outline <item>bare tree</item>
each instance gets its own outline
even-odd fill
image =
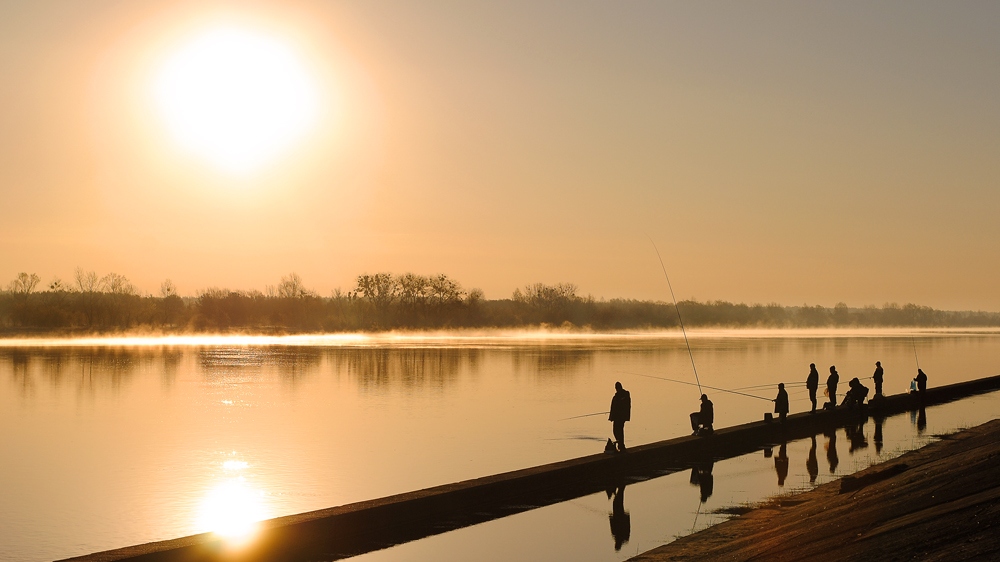
[[[374,304],[376,307],[381,309],[387,306],[398,297],[398,282],[391,273],[378,273],[373,275],[366,274],[358,276],[355,293]]]
[[[89,293],[102,292],[103,288],[102,281],[94,271],[86,272],[81,268],[77,266],[75,273],[75,282],[78,289],[84,293]]]
[[[139,293],[134,285],[123,275],[112,272],[103,277],[100,282],[107,292],[118,295],[135,295]]]
[[[161,297],[166,298],[172,296],[176,296],[177,292],[176,288],[174,284],[170,279],[166,279],[162,284],[161,282],[160,291]]]
[[[39,277],[36,273],[29,274],[25,272],[21,272],[17,276],[8,286],[8,290],[12,293],[26,296],[33,291],[40,281]]]
[[[301,278],[298,274],[293,272],[287,276],[283,277],[277,288],[277,295],[282,298],[300,298],[308,296],[313,293],[305,288]]]

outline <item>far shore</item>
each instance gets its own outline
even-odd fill
[[[173,333],[136,331],[105,333],[83,332],[0,332],[0,347],[121,346],[273,345],[304,346],[443,345],[449,346],[523,344],[576,344],[589,342],[624,343],[653,340],[667,340],[682,339],[685,335],[678,329],[595,331],[586,328],[535,326],[518,329],[511,329],[399,330],[375,332],[325,333],[288,333],[280,331],[212,333]],[[1000,335],[1000,327],[924,327],[914,326],[885,328],[698,328],[686,330],[690,339],[741,338],[840,338],[863,337],[950,337],[962,335],[985,336]]]

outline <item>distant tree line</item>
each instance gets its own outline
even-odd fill
[[[194,297],[180,298],[172,281],[162,283],[159,295],[141,294],[127,278],[114,272],[103,276],[78,268],[70,284],[57,279],[41,290],[37,274],[19,273],[0,293],[0,331],[6,334],[72,332],[114,332],[137,330],[168,332],[247,332],[280,333],[370,331],[401,329],[508,328],[547,326],[598,330],[667,329],[679,326],[677,313],[672,303],[623,299],[600,300],[579,295],[574,284],[532,284],[515,290],[509,299],[486,300],[479,289],[467,290],[448,276],[380,273],[359,275],[350,291],[337,290],[325,298],[306,288],[295,272],[261,292],[211,288]],[[833,307],[735,304],[723,301],[682,301],[677,305],[687,327],[762,327],[766,328],[923,326],[928,327],[1000,327],[1000,313],[943,311],[913,304],[855,308],[840,303]]]

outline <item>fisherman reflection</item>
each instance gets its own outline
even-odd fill
[[[787,456],[787,447],[786,443],[782,443],[779,448],[777,456],[774,459],[775,470],[777,475],[779,487],[783,487],[785,481],[787,477],[789,468],[789,460]]]
[[[857,450],[869,447],[864,432],[864,420],[857,423],[853,423],[845,427],[845,434],[850,442],[849,453],[853,454]]]
[[[613,496],[612,511],[609,515],[610,530],[615,543],[615,551],[618,552],[624,544],[628,542],[631,530],[630,519],[630,514],[624,510],[624,496],[625,484],[621,484],[615,489],[608,489],[606,492],[610,500]]]
[[[832,429],[824,433],[828,440],[825,446],[827,459],[829,464],[829,470],[831,474],[834,474],[837,468],[839,461],[836,446],[836,429]]]
[[[708,460],[696,463],[692,466],[692,470],[689,483],[700,487],[700,499],[701,503],[706,502],[712,495],[714,488],[714,478],[713,473],[714,461],[710,459]]]
[[[927,426],[927,420],[925,407],[921,406],[918,413],[917,418],[917,427],[918,435],[922,435]]]
[[[816,453],[817,449],[817,442],[816,437],[814,434],[811,438],[811,445],[806,462],[806,466],[810,479],[810,484],[814,484],[819,473],[818,461]]]
[[[882,415],[874,415],[874,441],[877,454],[880,454],[883,447],[883,424],[886,417]]]

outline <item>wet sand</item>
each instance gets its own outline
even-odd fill
[[[951,435],[915,451],[804,493],[775,498],[739,517],[642,554],[629,560],[651,562],[686,560],[863,560],[1000,560],[1000,419]]]

